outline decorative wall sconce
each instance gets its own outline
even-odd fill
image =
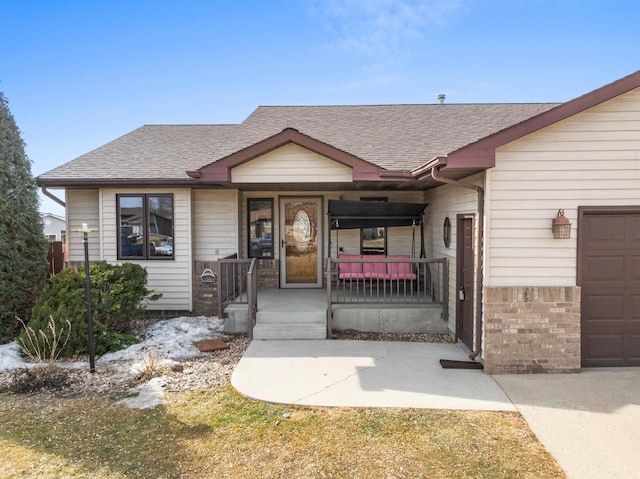
[[[557,217],[553,219],[552,224],[552,228],[554,239],[566,239],[570,238],[571,226],[570,222],[564,215],[564,210],[559,208],[558,212]]]
[[[205,268],[202,273],[201,276],[201,280],[206,283],[212,283],[216,281],[216,276],[214,272],[209,268]]]
[[[451,241],[451,223],[449,217],[446,217],[444,221],[443,228],[443,240],[445,247],[449,248]]]

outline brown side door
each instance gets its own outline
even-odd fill
[[[473,315],[474,309],[474,218],[470,216],[459,215],[457,219],[457,238],[456,242],[457,258],[457,266],[456,319],[456,338],[471,350],[475,349],[474,348],[473,340],[474,336],[474,319]]]
[[[627,208],[612,209],[580,208],[579,213],[579,243],[578,264],[581,289],[581,341],[583,366],[640,366],[640,207],[637,212]]]

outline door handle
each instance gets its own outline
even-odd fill
[[[463,285],[459,290],[459,300],[464,301],[465,299],[465,293]]]
[[[283,239],[281,239],[281,248],[284,248],[286,243],[287,242]]]

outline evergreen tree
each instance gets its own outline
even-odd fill
[[[0,91],[0,344],[11,340],[19,331],[16,316],[28,322],[31,310],[41,292],[48,270],[46,257],[47,245],[38,209],[39,203],[35,181],[31,173],[31,164],[25,153],[23,140],[3,94]]]

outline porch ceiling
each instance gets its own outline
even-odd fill
[[[420,224],[427,204],[423,203],[407,203],[372,201],[329,200],[328,207],[330,229],[351,229],[373,227],[408,226]]]
[[[241,183],[219,182],[213,187],[238,189],[244,191],[421,191],[430,189],[443,185],[430,176],[430,167],[415,175],[410,172],[389,172],[391,175],[378,181],[355,181],[351,183],[337,182],[305,182],[285,183],[281,182],[275,183]],[[440,164],[445,167],[440,170],[441,175],[452,179],[461,179],[483,171],[485,167],[458,169],[447,169],[445,164],[434,162],[433,166]],[[207,186],[205,182],[201,186]]]

